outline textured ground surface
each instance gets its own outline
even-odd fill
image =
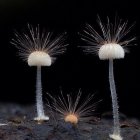
[[[104,115],[101,119],[93,117],[88,123],[84,122],[79,123],[78,126],[75,127],[69,124],[62,121],[57,121],[57,123],[52,119],[48,122],[44,122],[41,124],[39,124],[33,120],[35,114],[34,107],[32,106],[27,106],[25,107],[14,104],[5,104],[7,105],[0,104],[0,123],[7,123],[7,125],[5,126],[0,126],[0,140],[110,140],[108,136],[111,131],[112,126],[112,122],[111,119],[106,119],[108,115]],[[140,123],[138,120],[134,119],[128,119],[127,120],[125,116],[122,116],[121,125],[122,135],[124,138],[124,140],[140,140]]]

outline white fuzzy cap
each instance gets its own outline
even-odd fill
[[[49,56],[46,52],[42,51],[35,51],[31,53],[28,58],[28,65],[31,66],[49,66],[53,63],[52,62],[50,55]]]
[[[125,54],[125,52],[123,48],[119,44],[111,43],[107,43],[109,44],[105,44],[101,46],[98,53],[99,57],[101,60],[112,59],[119,59],[124,58]]]

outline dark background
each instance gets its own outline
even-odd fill
[[[43,89],[44,93],[48,92],[52,94],[59,94],[60,88],[66,93],[72,92],[76,93],[80,87],[85,96],[89,93],[96,93],[96,97],[95,101],[102,99],[103,101],[98,106],[98,111],[96,112],[102,113],[106,111],[111,111],[111,102],[108,79],[108,61],[100,61],[97,56],[91,55],[85,55],[77,46],[82,44],[78,36],[77,32],[82,31],[82,30],[86,22],[92,25],[96,25],[97,13],[104,21],[108,15],[113,20],[117,12],[122,19],[126,20],[128,19],[130,24],[136,21],[136,24],[131,34],[137,37],[137,46],[133,46],[129,47],[130,53],[126,55],[125,60],[116,60],[114,65],[115,71],[114,70],[115,75],[117,91],[119,98],[120,111],[125,114],[131,117],[140,117],[140,83],[139,64],[140,66],[139,53],[140,49],[139,44],[140,18],[138,4],[137,0],[125,1],[118,1],[85,0],[80,1],[72,0],[48,0],[44,1],[38,0],[33,1],[29,0],[28,1],[20,0],[0,0],[0,64],[0,86],[0,102],[14,102],[24,104],[35,103],[35,91],[36,67],[30,67],[17,56],[17,49],[9,43],[14,36],[14,30],[20,31],[26,28],[27,23],[34,25],[40,24],[40,26],[56,32],[62,32],[67,31],[68,35],[67,42],[71,45],[69,45],[66,53],[58,58],[56,62],[49,68],[45,67],[42,69]]]

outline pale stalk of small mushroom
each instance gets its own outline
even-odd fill
[[[52,39],[52,33],[48,32],[47,32],[42,31],[41,33],[38,25],[36,28],[31,27],[33,26],[28,25],[29,32],[26,32],[21,34],[17,33],[15,34],[16,38],[17,39],[12,39],[12,41],[11,43],[16,46],[19,50],[19,55],[27,62],[29,66],[36,66],[37,68],[36,88],[36,99],[37,113],[37,117],[34,118],[34,120],[36,120],[40,122],[42,121],[49,120],[49,117],[45,115],[42,96],[42,91],[41,72],[41,67],[47,66],[51,66],[54,59],[53,58],[57,55],[64,53],[66,49],[65,46],[67,46],[67,44],[64,44],[65,38],[64,39],[66,33]]]
[[[112,107],[113,111],[114,125],[113,134],[109,135],[110,137],[111,138],[115,140],[121,140],[123,139],[121,135],[120,128],[119,118],[119,114],[118,107],[119,109],[117,98],[115,83],[114,79],[113,66],[113,60],[116,59],[120,59],[124,58],[126,50],[124,47],[132,45],[131,42],[135,40],[136,39],[135,37],[131,37],[131,38],[125,40],[124,37],[129,33],[131,29],[134,24],[131,26],[127,27],[127,22],[122,22],[121,18],[118,22],[116,17],[115,22],[114,24],[110,23],[110,21],[108,17],[107,19],[107,23],[105,26],[102,22],[98,16],[98,22],[100,30],[101,30],[101,34],[100,34],[93,28],[89,25],[87,24],[83,34],[81,34],[81,39],[85,41],[90,45],[88,46],[83,46],[85,52],[88,53],[93,53],[97,54],[100,60],[109,60],[109,78],[110,88],[112,100]]]

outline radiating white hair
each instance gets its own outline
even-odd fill
[[[49,108],[53,109],[54,110],[60,115],[61,119],[65,119],[63,120],[67,121],[67,117],[72,115],[76,117],[76,123],[80,122],[78,121],[83,121],[90,120],[91,117],[93,117],[93,112],[94,114],[97,103],[100,103],[98,102],[94,102],[94,94],[90,94],[85,97],[87,98],[82,99],[81,97],[82,93],[79,89],[79,91],[77,95],[71,96],[74,94],[70,94],[64,95],[61,91],[61,95],[57,96],[54,97],[47,93],[52,100],[51,102],[51,106],[50,104],[48,104]]]
[[[86,46],[82,46],[82,47],[86,53],[93,53],[98,55],[100,59],[104,60],[105,59],[115,59],[124,58],[125,53],[126,49],[126,46],[128,46],[132,45],[132,41],[133,41],[137,38],[135,37],[126,38],[128,34],[134,25],[128,26],[128,21],[125,22],[120,19],[115,18],[115,20],[114,24],[110,22],[109,18],[107,16],[107,23],[105,24],[103,24],[99,16],[98,17],[99,32],[93,28],[93,27],[88,24],[86,24],[86,26],[82,33],[80,33],[81,37],[81,39],[87,42],[89,44]]]
[[[67,44],[64,43],[66,38],[66,33],[64,33],[56,37],[52,37],[54,36],[53,33],[49,32],[47,32],[44,30],[40,30],[39,24],[38,26],[34,28],[30,25],[28,23],[28,31],[21,33],[16,32],[15,34],[15,38],[13,39],[12,39],[11,43],[17,47],[19,51],[19,55],[23,60],[27,61],[30,66],[37,66],[35,65],[47,66],[51,65],[53,58],[57,55],[64,53],[66,49]]]

